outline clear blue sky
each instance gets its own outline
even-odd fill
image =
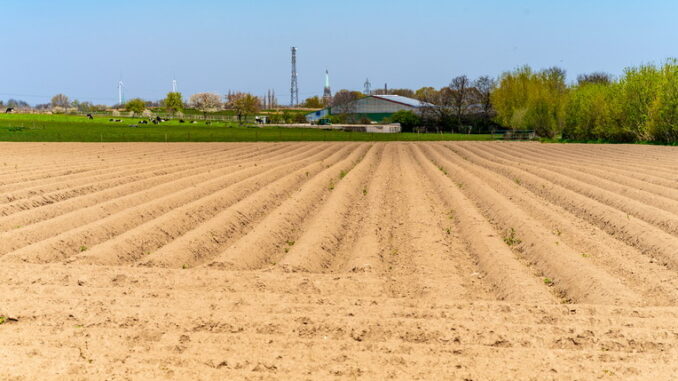
[[[170,88],[173,74],[185,96],[202,91],[226,92],[230,89],[248,91],[261,95],[273,87],[283,104],[289,100],[290,46],[297,45],[300,98],[321,94],[325,67],[330,71],[333,90],[344,88],[360,90],[367,76],[375,87],[400,87],[445,86],[455,75],[466,74],[473,78],[484,74],[495,75],[527,63],[536,69],[556,65],[565,68],[571,81],[582,72],[603,71],[618,75],[624,67],[650,62],[659,63],[678,54],[678,0],[521,1],[345,0],[338,1],[272,0],[230,1],[226,0],[146,1],[23,0],[4,3],[0,10],[3,34],[0,61],[0,99],[17,98],[33,103],[45,103],[59,91],[77,99],[110,104],[116,101],[116,84],[120,76],[127,85],[126,98],[161,99]]]

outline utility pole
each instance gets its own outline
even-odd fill
[[[296,63],[296,54],[297,50],[296,47],[292,47],[291,50],[291,76],[290,99],[290,106],[295,106],[299,103],[298,94],[297,72]]]

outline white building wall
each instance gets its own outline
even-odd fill
[[[414,110],[414,107],[385,100],[377,98],[371,97],[365,97],[367,98],[362,98],[356,101],[355,109],[355,113],[365,114],[370,113],[394,113],[401,110]]]

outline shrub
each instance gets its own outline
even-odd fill
[[[411,132],[417,127],[421,126],[421,119],[418,115],[411,111],[407,110],[401,110],[394,113],[389,119],[392,123],[400,123],[403,132]]]

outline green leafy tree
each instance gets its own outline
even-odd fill
[[[512,72],[506,73],[502,76],[498,86],[491,94],[491,102],[497,113],[496,119],[498,123],[516,129],[530,129],[535,131],[537,135],[545,137],[554,137],[562,131],[565,118],[565,108],[567,101],[568,89],[565,83],[565,72],[561,69],[554,67],[534,73],[527,65]]]
[[[390,117],[390,121],[394,123],[400,123],[403,132],[411,132],[417,127],[421,126],[421,118],[415,113],[409,110],[401,110],[396,112]]]
[[[321,108],[325,107],[321,98],[317,96],[313,96],[308,98],[303,102],[302,107],[307,108],[314,108],[316,109]]]
[[[183,98],[181,92],[169,92],[163,102],[166,110],[173,115],[177,112],[182,112],[184,103],[183,102]]]
[[[649,110],[648,132],[650,136],[651,140],[666,143],[678,143],[678,60],[672,59],[665,64],[661,71],[661,78],[658,85],[658,93]]]
[[[259,98],[251,94],[239,92],[230,94],[227,97],[227,106],[235,111],[237,117],[240,124],[243,124],[247,119],[247,117],[259,112],[261,108],[261,103]]]
[[[622,105],[623,119],[623,129],[629,136],[631,140],[639,141],[650,140],[651,136],[647,127],[650,119],[650,110],[658,95],[662,78],[662,73],[658,68],[653,65],[645,65],[635,68],[627,68],[620,82],[621,89],[620,96],[620,101]]]
[[[125,105],[125,109],[132,112],[134,117],[134,115],[142,113],[146,108],[146,103],[143,99],[137,98],[136,98],[129,100]]]

